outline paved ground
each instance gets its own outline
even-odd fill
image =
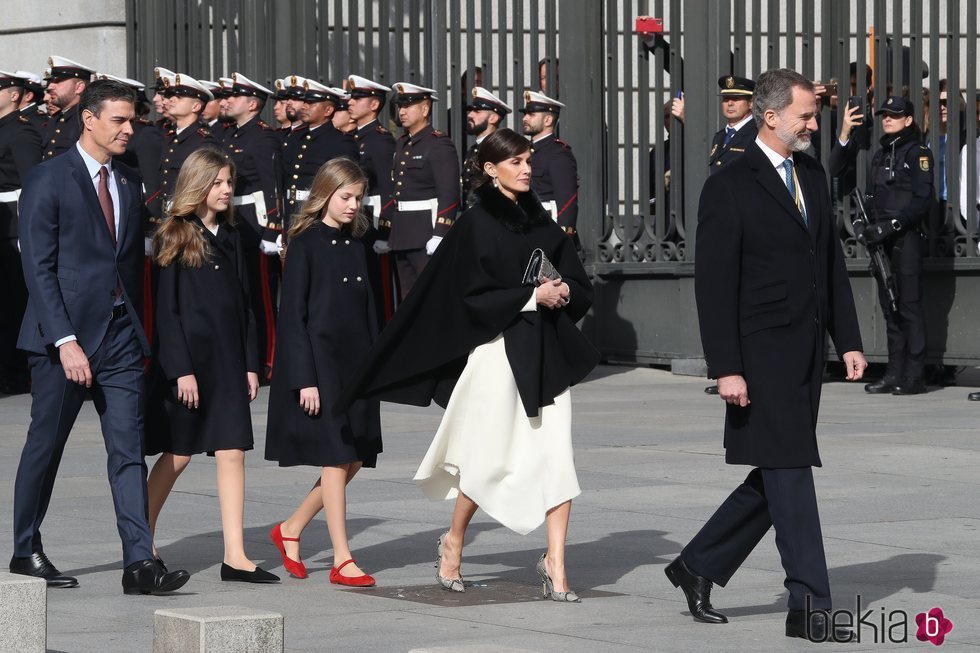
[[[570,580],[586,599],[578,606],[540,601],[532,567],[545,546],[543,528],[523,538],[477,514],[466,545],[463,572],[470,583],[464,601],[432,589],[436,538],[447,526],[452,505],[427,501],[410,480],[441,415],[441,410],[384,405],[385,447],[378,469],[364,471],[349,488],[351,542],[360,564],[380,580],[377,590],[342,590],[328,584],[329,546],[323,521],[311,525],[302,542],[311,577],[264,587],[225,584],[217,580],[222,548],[212,460],[202,456],[185,472],[165,510],[157,539],[166,562],[195,574],[181,594],[167,597],[124,597],[119,586],[121,560],[104,469],[105,456],[93,407],[87,405],[69,443],[44,531],[47,554],[65,571],[80,577],[80,588],[48,592],[49,648],[58,651],[150,651],[154,610],[169,607],[242,605],[283,613],[287,651],[670,651],[797,650],[809,645],[782,636],[785,602],[780,563],[770,533],[726,588],[715,590],[714,603],[732,619],[725,627],[693,623],[680,592],[669,585],[661,571],[747,471],[725,465],[720,444],[721,402],[702,393],[705,381],[650,369],[603,367],[574,391],[574,436],[583,495],[574,502],[568,552]],[[838,382],[825,385],[820,433],[823,468],[815,472],[836,607],[854,610],[858,595],[866,621],[854,650],[932,647],[915,640],[914,614],[939,606],[955,625],[943,648],[980,649],[980,404],[965,401],[966,387],[950,387],[914,397],[868,397],[856,386]],[[312,469],[280,469],[262,460],[266,389],[254,404],[257,451],[248,456],[247,550],[254,560],[281,574],[277,553],[265,536],[272,525],[289,514],[316,476]],[[0,554],[9,555],[13,477],[26,428],[29,397],[0,397]],[[902,636],[904,615],[908,614],[908,644],[883,643],[882,622],[894,637]]]

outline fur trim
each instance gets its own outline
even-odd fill
[[[477,204],[509,230],[516,233],[527,233],[531,228],[552,222],[550,215],[543,207],[539,199],[533,191],[519,194],[516,204],[489,183],[474,189],[473,194]]]

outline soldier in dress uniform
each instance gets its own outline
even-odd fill
[[[46,133],[43,158],[47,159],[67,151],[78,140],[81,130],[77,107],[82,93],[91,79],[94,70],[76,62],[57,56],[51,56],[48,60],[47,87],[46,92],[54,106],[59,108],[58,116],[49,120]]]
[[[273,92],[236,71],[230,78],[221,78],[222,84],[229,96],[222,100],[222,111],[234,123],[226,130],[223,146],[226,156],[235,163],[236,171],[234,205],[243,247],[251,292],[251,302],[256,321],[260,360],[264,368],[261,377],[267,380],[270,376],[275,340],[275,326],[278,286],[281,269],[279,254],[281,249],[282,227],[281,214],[278,206],[281,177],[280,142],[273,129],[258,117]]]
[[[156,78],[153,90],[152,103],[158,118],[146,129],[140,130],[130,141],[129,147],[138,152],[139,165],[143,182],[143,194],[147,212],[148,224],[146,230],[148,239],[163,219],[163,209],[160,168],[168,132],[172,129],[173,122],[167,110],[169,104],[165,96],[166,90],[174,81],[175,73],[163,67],[154,68]]]
[[[511,107],[485,88],[476,85],[472,91],[472,98],[466,106],[467,118],[467,134],[477,137],[474,142],[467,151],[463,161],[461,175],[462,197],[464,202],[468,200],[474,178],[474,169],[477,165],[477,151],[480,144],[484,139],[498,129],[506,116],[512,112]]]
[[[555,132],[561,109],[566,105],[539,92],[524,91],[525,106],[521,111],[523,118],[523,132],[532,138],[532,146],[530,163],[532,170],[531,189],[537,194],[543,205],[567,234],[577,240],[576,226],[578,209],[577,192],[578,186],[577,163],[569,145],[556,137]]]
[[[298,155],[302,153],[300,147],[306,132],[306,126],[302,119],[301,110],[305,102],[305,90],[304,85],[306,78],[296,75],[292,75],[277,81],[277,88],[281,85],[281,91],[286,98],[285,107],[287,116],[291,122],[289,130],[279,132],[282,143],[281,157],[284,162],[284,171],[286,168],[286,162],[295,160]],[[289,183],[282,186],[285,192],[289,190]],[[289,211],[285,210],[285,216],[288,220]]]
[[[727,122],[726,126],[714,134],[709,155],[709,167],[712,174],[724,165],[743,153],[748,144],[754,142],[758,134],[758,130],[752,115],[752,97],[755,85],[753,80],[731,75],[719,77],[718,84],[720,91],[722,112]]]
[[[405,82],[394,83],[399,122],[406,132],[397,141],[392,173],[394,183],[393,202],[382,214],[379,224],[379,239],[374,246],[377,253],[394,252],[401,298],[405,298],[454,221],[459,208],[459,157],[451,139],[445,133],[433,129],[430,122],[433,102],[438,99],[434,90]]]
[[[368,177],[368,186],[362,205],[371,216],[371,229],[360,239],[366,246],[369,275],[376,299],[375,303],[380,324],[386,323],[393,313],[395,295],[390,255],[375,251],[381,214],[383,207],[390,211],[393,198],[391,174],[396,141],[390,131],[380,124],[378,117],[384,107],[390,88],[358,75],[350,75],[347,80],[349,116],[354,127],[353,136],[357,144],[360,162]]]
[[[172,129],[168,131],[162,158],[160,162],[161,194],[166,209],[174,191],[179,171],[184,162],[191,153],[204,146],[217,145],[209,130],[200,124],[200,116],[206,104],[214,99],[212,94],[203,84],[184,73],[177,73],[171,86],[168,80],[164,93],[167,99],[167,111],[174,123]]]
[[[27,392],[28,386],[28,368],[26,358],[16,347],[17,336],[27,303],[27,291],[22,270],[18,242],[18,219],[17,210],[21,187],[30,169],[42,159],[42,136],[30,120],[19,112],[26,79],[0,70],[0,274],[2,278],[0,285],[0,305],[3,309],[0,319],[0,393],[11,394]]]
[[[286,104],[288,97],[284,90],[281,79],[277,79],[274,83],[276,89],[273,95],[273,116],[277,124],[277,131],[281,133],[289,129],[292,123],[287,117]]]
[[[350,117],[349,106],[350,95],[344,89],[340,88],[332,87],[333,90],[342,94],[339,100],[332,118],[332,125],[339,131],[346,134],[353,134],[356,128],[355,124]]]
[[[46,109],[42,101],[44,93],[44,83],[40,75],[27,71],[19,70],[14,72],[14,76],[24,80],[24,92],[20,102],[19,110],[35,127],[43,137],[46,132],[48,117]]]
[[[332,117],[338,103],[344,96],[342,89],[333,89],[311,79],[304,79],[304,100],[299,113],[306,127],[290,136],[290,147],[285,151],[283,165],[284,174],[282,187],[285,191],[285,219],[287,223],[294,214],[298,212],[303,202],[307,199],[313,179],[321,165],[334,158],[344,156],[356,161],[359,157],[356,143],[352,137],[337,130],[332,123]]]
[[[223,97],[222,88],[220,84],[207,80],[198,80],[200,84],[212,94],[212,99],[207,102],[199,117],[201,125],[209,130],[214,138],[218,141],[222,140],[223,134],[223,126],[219,119],[220,113],[220,103]]]

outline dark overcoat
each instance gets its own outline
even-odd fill
[[[228,449],[252,449],[253,439],[246,373],[259,371],[255,318],[250,308],[247,279],[240,236],[236,227],[221,222],[216,236],[212,235],[196,217],[190,219],[200,229],[208,244],[209,258],[200,268],[187,267],[177,262],[160,269],[154,343],[154,360],[151,367],[146,425],[146,455],[164,452],[186,455]],[[200,399],[199,409],[188,409],[177,400],[177,379],[188,374],[196,376]]]
[[[397,403],[426,406],[433,400],[445,407],[472,350],[503,333],[506,352],[526,414],[535,417],[541,407],[553,404],[556,396],[585,377],[598,361],[598,352],[576,326],[592,304],[592,288],[572,242],[545,211],[533,193],[522,193],[517,204],[487,185],[474,191],[478,200],[452,227],[411,291],[381,335],[357,376],[349,384],[341,401],[357,397],[376,398]],[[534,290],[521,282],[533,249],[540,248],[553,263],[570,289],[570,301],[564,308],[521,312]]]
[[[357,238],[317,221],[309,228],[290,240],[284,267],[273,378],[270,393],[266,439],[266,459],[279,461],[280,466],[306,465],[325,466],[361,461],[372,468],[382,447],[378,401],[357,401],[345,410],[332,410],[341,392],[343,382],[353,374],[375,340],[377,324],[364,250]],[[322,411],[316,416],[308,416],[299,404],[299,389],[318,387]]]
[[[695,286],[702,341],[711,378],[740,373],[746,380],[750,405],[744,408],[727,405],[725,436],[726,462],[770,468],[821,466],[815,431],[820,397],[825,339],[829,332],[838,354],[862,349],[860,333],[823,169],[813,158],[797,152],[794,156],[809,222],[808,229],[780,175],[757,144],[751,143],[742,157],[709,177],[701,193],[696,241],[697,260]]]

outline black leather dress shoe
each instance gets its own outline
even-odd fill
[[[888,394],[893,393],[898,386],[897,382],[886,377],[877,381],[866,384],[864,388],[866,393],[873,394]]]
[[[280,578],[274,574],[257,567],[252,571],[247,571],[234,568],[222,562],[220,573],[221,581],[231,581],[266,584],[280,582]]]
[[[168,572],[154,559],[147,559],[131,564],[125,568],[122,578],[123,594],[160,594],[174,591],[180,588],[188,581],[190,574],[183,570]]]
[[[971,392],[973,393],[969,393],[968,398],[969,401],[980,401],[980,392]]]
[[[689,609],[694,619],[700,621],[708,623],[728,623],[727,617],[712,608],[710,601],[710,593],[713,583],[709,580],[696,574],[678,557],[669,565],[665,569],[665,574],[673,585],[681,588],[686,597]]]
[[[849,642],[856,636],[852,630],[834,626],[827,610],[813,610],[809,612],[809,620],[807,610],[790,610],[787,615],[786,624],[786,636],[803,638],[815,643],[833,642],[838,643]]]
[[[44,579],[48,587],[65,588],[71,588],[79,586],[76,578],[62,574],[48,559],[43,551],[34,553],[27,557],[12,557],[9,566],[9,571],[14,574],[26,575]]]
[[[706,394],[713,395],[718,395],[719,391],[717,385],[713,385],[705,387],[704,391]]]
[[[920,380],[904,382],[897,385],[892,392],[893,395],[912,395],[921,394],[926,392],[926,385]]]

